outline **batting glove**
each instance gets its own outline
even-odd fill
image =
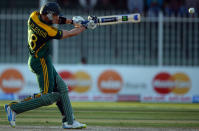
[[[97,18],[98,20],[97,16],[88,16],[88,20],[93,20],[96,24],[97,22]]]
[[[81,24],[88,29],[92,29],[92,30],[96,28],[97,26],[97,24],[92,20],[88,20],[90,21],[83,21]]]
[[[73,24],[81,25],[82,22],[85,21],[83,17],[79,16],[75,16],[71,19],[73,20]]]
[[[89,20],[88,24],[87,22],[87,27],[88,29],[92,29],[92,30],[96,28],[97,26],[97,24],[93,21],[95,20]]]

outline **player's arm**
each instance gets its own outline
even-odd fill
[[[58,34],[53,38],[58,39],[64,39],[70,37],[75,36],[79,34],[85,30],[86,29],[94,29],[96,28],[96,24],[93,20],[87,21],[83,21],[85,20],[81,17],[80,16],[76,17],[73,17],[73,20],[72,21],[70,20],[67,21],[67,19],[63,17],[59,17],[57,20],[56,17],[54,23],[62,24],[67,23],[73,22],[70,24],[74,24],[75,28],[69,31],[67,30],[58,30],[56,34]]]
[[[71,31],[66,30],[62,30],[63,33],[62,38],[62,39],[78,35],[79,34],[85,30],[86,29],[95,29],[97,27],[96,23],[92,20],[88,20],[90,21],[86,21],[81,24],[76,24],[74,29],[70,30]]]
[[[73,29],[68,31],[69,30],[62,30],[63,33],[62,38],[63,39],[70,37],[75,36],[79,34],[85,30],[87,28],[83,26],[79,26],[81,27],[77,27]]]
[[[74,26],[81,25],[83,24],[80,24],[84,21],[85,21],[83,17],[79,16],[75,16],[71,19],[68,19],[64,17],[59,16],[58,18],[59,19],[54,22],[57,24],[73,24]]]

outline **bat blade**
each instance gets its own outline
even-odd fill
[[[141,20],[141,15],[138,13],[134,13],[134,14],[118,15],[105,16],[101,16],[97,17],[94,19],[90,18],[93,20],[94,20],[95,24],[96,22],[98,26],[111,25],[115,24],[130,23],[139,23]],[[84,21],[80,24],[85,25],[89,22],[89,19],[85,21]]]
[[[99,24],[98,25],[102,26],[105,25],[111,25],[115,24],[128,23],[137,23],[141,21],[141,17],[139,13],[137,13],[133,14],[119,15],[106,16],[102,16],[98,17],[97,21],[95,22]]]

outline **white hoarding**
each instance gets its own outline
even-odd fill
[[[154,102],[195,102],[199,102],[199,81],[198,76],[199,72],[199,68],[165,67],[147,67],[125,66],[108,66],[102,65],[98,66],[86,65],[55,65],[57,71],[69,87],[69,94],[72,101],[131,101]],[[29,70],[27,65],[0,64],[0,69],[0,99],[23,99],[25,96],[34,94],[39,92],[37,81],[35,75]]]

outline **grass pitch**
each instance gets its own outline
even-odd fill
[[[169,127],[186,128],[199,128],[199,104],[181,104],[155,103],[157,104],[151,103],[146,103],[124,102],[73,102],[72,104],[75,114],[77,120],[81,122],[85,123],[91,126],[128,127],[158,127],[165,128]],[[40,126],[40,125],[45,126],[60,126],[62,117],[55,104],[50,106],[43,107],[17,115],[16,122],[17,125],[31,125],[31,126],[35,125]],[[0,101],[0,125],[8,125],[7,118],[3,106],[9,101]]]

